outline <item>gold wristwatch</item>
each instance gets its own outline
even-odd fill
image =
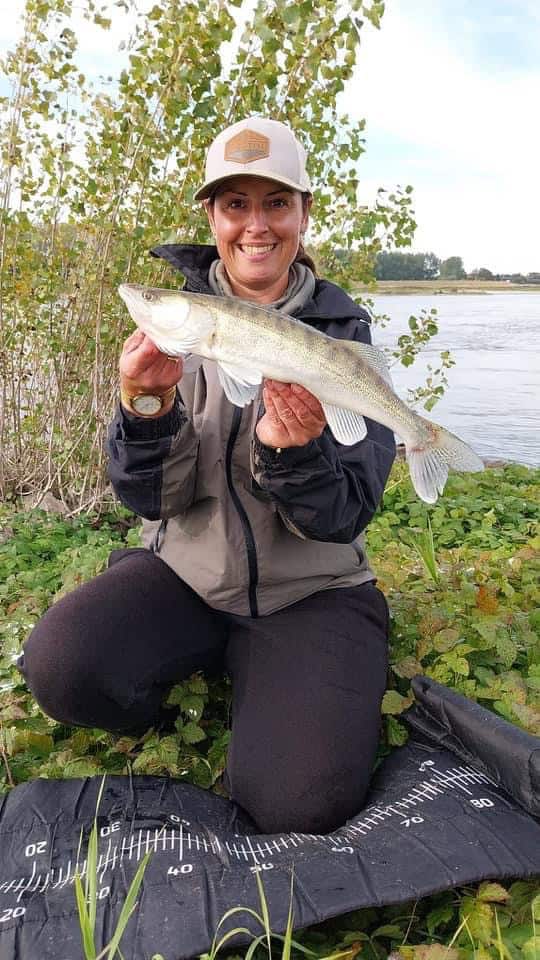
[[[174,385],[163,394],[150,394],[140,393],[133,395],[128,394],[122,387],[120,391],[121,404],[127,411],[141,418],[151,418],[155,416],[175,397],[176,391],[176,385]]]

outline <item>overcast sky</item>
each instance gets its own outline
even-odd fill
[[[361,168],[364,196],[373,196],[377,185],[413,184],[418,227],[414,243],[415,250],[432,250],[440,256],[462,255],[468,270],[483,266],[496,271],[540,271],[540,120],[540,0],[389,0],[380,32],[365,29],[357,73],[346,98],[348,110],[367,119],[367,151]]]
[[[343,107],[358,118],[365,117],[367,150],[359,166],[362,202],[372,200],[378,186],[412,185],[418,227],[413,250],[431,250],[441,257],[462,256],[467,270],[482,266],[497,271],[540,271],[540,124],[537,117],[540,100],[540,0],[388,0],[380,32],[365,24],[357,71],[343,98]],[[86,73],[108,73],[118,68],[118,31],[107,33],[85,24],[79,38],[81,66]],[[0,56],[18,34],[17,17],[24,5],[23,0],[10,0],[8,20],[4,12]]]

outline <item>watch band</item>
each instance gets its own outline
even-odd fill
[[[176,394],[176,383],[163,394],[155,393],[145,393],[143,390],[133,394],[128,393],[120,386],[120,398],[122,406],[129,412],[134,415],[143,419],[150,419],[156,416],[156,414],[144,414],[134,408],[133,401],[144,396],[152,397],[161,401],[161,409],[174,399]]]

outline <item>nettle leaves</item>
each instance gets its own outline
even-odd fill
[[[451,477],[443,498],[431,509],[417,502],[404,465],[399,464],[392,473],[382,507],[368,529],[370,558],[392,610],[390,687],[382,703],[385,732],[381,745],[382,754],[406,741],[408,732],[399,717],[411,702],[410,679],[419,672],[432,676],[531,732],[538,733],[537,707],[540,682],[538,583],[540,568],[540,471],[512,465],[477,475]],[[220,792],[230,732],[230,688],[226,679],[211,682],[197,674],[172,688],[165,702],[171,717],[164,730],[151,728],[139,738],[112,735],[97,729],[70,729],[42,715],[14,665],[24,639],[52,600],[103,569],[111,549],[139,545],[139,524],[123,507],[104,517],[86,516],[70,520],[35,510],[22,513],[0,506],[0,790],[39,776],[62,778],[117,773],[170,775]],[[518,881],[506,887],[489,881],[472,890],[448,891],[413,904],[359,911],[304,931],[296,938],[320,957],[335,953],[352,959],[361,952],[375,960],[385,960],[390,952],[406,960],[533,960],[539,947],[540,901],[535,883]],[[424,558],[414,545],[426,533],[428,516],[432,535],[432,556]],[[430,571],[432,560],[438,567],[436,580]]]
[[[533,734],[540,734],[538,703],[540,672],[538,585],[540,574],[540,504],[539,471],[513,465],[474,476],[452,476],[441,500],[432,509],[414,500],[404,465],[397,466],[384,496],[383,508],[367,529],[368,549],[382,589],[388,594],[392,615],[392,664],[393,690],[387,693],[383,704],[390,746],[401,742],[405,732],[397,718],[409,704],[410,678],[421,672],[475,700]]]

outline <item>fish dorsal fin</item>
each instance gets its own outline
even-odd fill
[[[364,418],[361,414],[321,401],[324,412],[329,426],[336,440],[340,443],[346,445],[351,445],[360,441],[366,436],[367,428]]]
[[[217,364],[219,379],[226,395],[230,402],[237,406],[242,407],[253,401],[257,395],[262,381],[262,376],[260,372],[220,361]]]
[[[389,386],[393,386],[390,372],[388,366],[386,356],[382,350],[370,344],[366,344],[355,341],[349,341],[348,346],[352,349],[366,362],[387,382]]]

